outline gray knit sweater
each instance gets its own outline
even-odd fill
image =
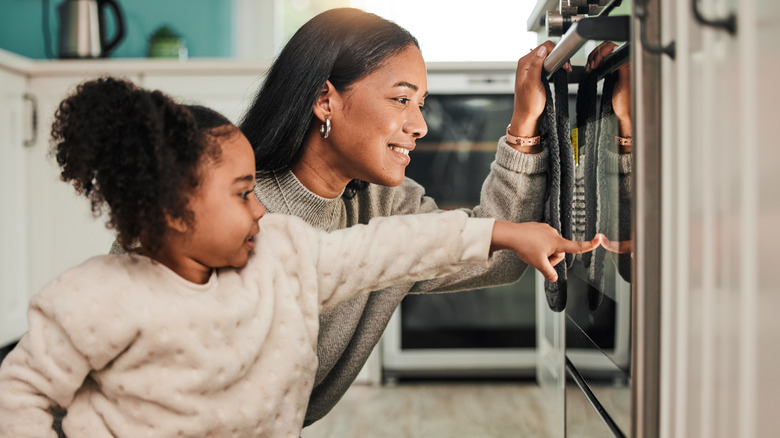
[[[305,426],[315,422],[329,412],[353,382],[383,333],[393,312],[407,293],[443,292],[472,289],[518,281],[526,266],[510,251],[501,251],[494,254],[487,267],[471,267],[442,278],[414,283],[400,284],[353,299],[330,310],[319,318],[321,324],[317,350],[319,365],[306,416]],[[323,198],[307,190],[290,171],[256,180],[255,194],[269,212],[293,214],[302,218],[314,227],[325,230],[340,229],[367,222],[373,217],[438,211],[437,203],[425,194],[424,188],[407,177],[399,187],[388,187],[371,184],[352,199],[340,197],[332,199]],[[499,140],[496,158],[482,188],[480,205],[468,212],[471,216],[504,219],[516,222],[542,221],[547,182],[548,156],[547,151],[534,155],[520,153],[508,146],[503,137]]]

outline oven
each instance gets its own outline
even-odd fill
[[[455,293],[410,295],[405,298],[391,319],[381,343],[382,377],[387,383],[405,378],[535,378],[541,382],[553,380],[557,386],[566,379],[566,368],[560,365],[568,361],[584,380],[622,390],[628,386],[630,361],[631,291],[630,280],[620,275],[631,262],[623,256],[606,254],[604,266],[621,266],[621,270],[604,269],[600,284],[594,288],[582,263],[574,263],[570,272],[569,301],[566,312],[554,313],[547,308],[542,277],[531,268],[514,284]],[[478,63],[471,71],[429,72],[429,95],[426,100],[427,136],[418,141],[413,160],[407,168],[407,175],[421,184],[443,209],[475,206],[479,201],[481,186],[494,159],[497,139],[505,129],[513,110],[514,62],[480,70]],[[577,83],[569,85],[569,107],[572,121],[576,120]],[[616,391],[616,398],[626,397],[623,392]]]
[[[386,383],[405,378],[435,377],[484,378],[529,377],[535,374],[536,356],[535,271],[529,268],[518,283],[455,293],[433,294],[412,294],[405,298],[391,319],[381,343],[382,374]],[[515,63],[494,63],[487,67],[472,63],[468,70],[428,71],[429,95],[426,99],[425,119],[428,126],[428,134],[419,140],[406,174],[426,188],[426,194],[434,198],[441,209],[471,208],[478,204],[482,184],[494,159],[497,143],[512,115]]]

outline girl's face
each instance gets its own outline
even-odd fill
[[[340,170],[345,179],[350,180],[355,178],[376,184],[396,187],[403,181],[406,166],[411,162],[409,154],[415,147],[415,141],[427,134],[427,127],[421,111],[427,92],[427,80],[426,67],[419,49],[413,44],[398,53],[388,58],[382,67],[357,81],[342,93],[338,93],[331,115],[332,131],[325,143],[332,148],[332,159],[330,165]]]
[[[255,169],[254,164],[254,152],[245,136],[236,129],[232,134],[218,137],[221,144],[221,154],[218,162],[208,161],[203,165],[201,181],[190,199],[189,207],[194,214],[194,221],[180,239],[180,254],[185,257],[185,264],[195,271],[207,275],[203,277],[207,280],[212,268],[225,267],[241,267],[245,265],[254,247],[254,236],[260,231],[257,222],[265,213],[265,208],[259,203],[254,194]]]

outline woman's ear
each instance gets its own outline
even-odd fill
[[[331,115],[337,103],[339,96],[337,91],[330,81],[327,79],[325,84],[322,88],[319,96],[314,105],[313,110],[315,117],[324,123],[327,117]]]

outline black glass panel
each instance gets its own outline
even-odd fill
[[[402,328],[401,345],[402,349],[445,349],[460,348],[469,349],[492,348],[496,349],[517,348],[534,348],[536,343],[535,307],[532,271],[528,270],[517,284],[463,292],[454,294],[408,295],[401,304]]]
[[[479,204],[481,187],[490,170],[490,164],[494,161],[498,137],[502,136],[513,112],[513,94],[454,94],[450,95],[431,95],[426,98],[425,120],[428,126],[428,134],[417,142],[405,174],[425,187],[427,195],[433,197],[441,208],[448,209],[463,207],[472,208]],[[535,348],[536,342],[534,279],[533,272],[529,269],[518,283],[451,294],[424,294],[407,296],[401,304],[401,349],[500,349]]]

